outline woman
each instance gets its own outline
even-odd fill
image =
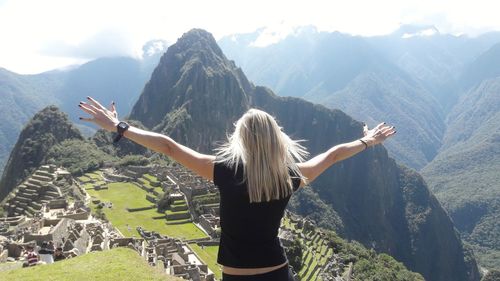
[[[251,109],[240,118],[235,125],[235,130],[226,143],[217,149],[216,156],[202,154],[175,142],[167,136],[139,129],[119,122],[114,102],[109,110],[88,96],[89,103],[81,102],[79,106],[92,117],[88,118],[79,118],[84,121],[92,122],[109,131],[116,132],[135,142],[155,151],[165,154],[199,175],[213,182],[220,190],[221,237],[217,263],[223,265],[223,280],[253,280],[266,281],[293,280],[283,249],[277,236],[281,219],[291,194],[300,187],[312,181],[334,163],[346,159],[367,148],[380,143],[396,132],[394,127],[390,127],[382,123],[370,131],[364,126],[364,138],[351,142],[337,145],[307,161],[303,162],[308,153],[299,143],[290,139],[280,128],[273,117],[263,111]]]

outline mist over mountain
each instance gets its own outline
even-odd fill
[[[50,104],[58,105],[62,110],[68,113],[70,120],[76,121],[80,113],[77,108],[78,102],[89,95],[103,101],[106,105],[112,101],[116,101],[120,116],[130,113],[131,108],[166,48],[166,42],[159,40],[154,40],[145,44],[143,49],[144,55],[141,60],[126,57],[104,58],[94,60],[72,69],[63,71],[57,70],[34,75],[20,75],[0,68],[0,118],[1,122],[0,127],[0,174],[23,126],[37,111]],[[94,127],[79,124],[78,126],[84,134],[89,135],[95,131]]]
[[[136,119],[149,128],[166,133],[178,141],[192,148],[208,153],[233,129],[233,123],[250,107],[260,108],[274,115],[286,132],[294,138],[308,140],[305,144],[313,155],[322,152],[335,144],[360,138],[363,125],[339,110],[333,110],[295,98],[278,97],[267,88],[253,85],[236,65],[227,59],[209,33],[195,29],[183,35],[176,44],[171,46],[161,60],[130,115],[130,119]],[[417,174],[399,165],[387,155],[385,148],[378,146],[352,158],[335,165],[314,182],[312,189],[326,205],[331,206],[332,216],[343,221],[335,225],[347,238],[357,240],[380,251],[389,253],[429,280],[479,280],[478,274],[474,259],[464,249],[449,217],[428,189],[422,178]],[[300,201],[294,206],[300,212],[302,208]]]

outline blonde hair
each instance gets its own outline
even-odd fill
[[[217,162],[223,162],[236,169],[241,162],[243,165],[243,176],[248,188],[250,202],[260,202],[274,200],[283,198],[289,195],[293,192],[293,188],[290,173],[304,179],[295,161],[302,162],[308,154],[307,150],[297,141],[292,140],[287,134],[285,134],[272,116],[265,112],[257,109],[249,109],[235,124],[235,129],[232,135],[228,136],[228,141],[217,149]]]

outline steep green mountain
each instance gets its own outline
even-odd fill
[[[63,113],[55,106],[48,106],[36,114],[33,117],[22,130],[6,164],[0,183],[0,200],[4,198],[12,189],[34,171],[37,167],[41,165],[49,149],[67,139],[83,139],[80,133],[69,121],[67,115]]]
[[[4,69],[0,68],[0,141],[0,172],[2,171],[9,155],[23,126],[31,117],[34,114],[48,104],[54,102],[53,91],[58,86],[57,79],[52,73],[42,77],[39,75],[19,75]]]
[[[389,140],[386,145],[392,156],[404,163],[415,168],[421,168],[435,157],[441,144],[441,140],[445,127],[440,109],[431,105],[436,104],[435,99],[423,90],[420,85],[407,77],[382,68],[376,68],[361,74],[354,79],[343,89],[323,100],[321,104],[331,108],[337,108],[346,112],[358,120],[363,120],[371,127],[382,121],[387,122],[397,128],[398,138]],[[420,97],[415,97],[416,93],[420,93]]]
[[[50,71],[35,75],[20,75],[0,68],[0,130],[0,174],[24,124],[39,110],[46,106],[53,104],[60,106],[62,110],[68,113],[71,120],[75,121],[81,113],[76,106],[79,101],[90,95],[108,104],[113,100],[117,103],[120,117],[129,112],[166,47],[166,42],[155,40],[146,43],[143,48],[144,55],[141,60],[125,57],[103,58],[91,61],[78,67],[62,71]],[[77,124],[84,134],[88,135],[94,132],[96,128],[81,124]]]
[[[340,109],[350,115],[373,126],[383,121],[388,122],[396,126],[401,137],[390,141],[386,144],[392,156],[407,165],[416,169],[420,169],[433,159],[441,145],[441,140],[444,130],[444,115],[442,107],[429,88],[419,81],[416,75],[411,76],[398,66],[401,61],[390,57],[386,53],[393,54],[382,47],[385,41],[347,35],[336,32],[332,33],[318,32],[311,28],[303,28],[278,43],[264,47],[252,47],[249,35],[234,35],[220,40],[223,49],[247,72],[252,80],[270,87],[282,96],[296,96],[333,108]],[[414,135],[421,136],[418,140]],[[253,37],[259,37],[257,32]],[[389,40],[387,35],[383,40]]]
[[[459,99],[461,75],[465,67],[479,55],[500,41],[500,33],[496,32],[489,33],[473,38],[465,36],[456,36],[448,34],[442,34],[433,26],[403,25],[390,35],[371,37],[366,39],[382,54],[417,81],[421,83],[437,100],[445,113],[449,112]]]
[[[210,34],[202,30],[195,29],[183,35],[176,44],[171,46],[161,60],[132,111],[130,118],[140,120],[145,126],[168,134],[178,141],[193,148],[209,153],[215,146],[217,141],[224,141],[227,132],[232,130],[234,121],[246,110],[251,107],[261,108],[276,116],[286,132],[294,138],[308,140],[305,144],[313,155],[328,149],[335,144],[360,138],[363,125],[339,110],[333,110],[295,98],[278,97],[265,87],[257,87],[248,81],[242,71],[226,58]],[[451,221],[436,199],[429,191],[420,175],[399,165],[389,157],[384,147],[378,146],[334,166],[317,179],[312,187],[322,201],[333,209],[332,216],[342,220],[333,227],[341,229],[346,238],[357,240],[366,246],[393,256],[412,270],[421,273],[427,280],[480,280],[474,258],[464,249]],[[301,211],[300,201],[295,207]]]
[[[500,211],[500,151],[500,77],[493,79],[487,79],[482,82],[463,95],[461,100],[454,108],[448,118],[448,127],[444,139],[443,151],[430,163],[422,171],[431,188],[447,210],[464,238],[473,245],[483,266],[500,269],[500,227],[499,223]]]
[[[469,89],[474,86],[480,83],[484,80],[494,78],[500,76],[500,43],[498,43],[479,56],[465,69],[461,75],[460,79],[460,83],[463,89]]]

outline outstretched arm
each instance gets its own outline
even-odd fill
[[[307,161],[303,163],[299,163],[298,165],[304,177],[306,177],[308,183],[313,181],[328,168],[335,163],[351,157],[369,147],[381,143],[386,139],[396,133],[395,127],[386,125],[385,123],[381,123],[373,129],[369,131],[366,125],[364,127],[364,137],[354,141],[337,145]],[[300,185],[304,185],[304,182]]]
[[[202,154],[178,143],[169,137],[161,134],[140,129],[136,127],[130,126],[128,130],[124,133],[125,137],[156,152],[162,153],[172,158],[179,163],[199,175],[209,180],[213,180],[213,162],[216,156]],[[89,118],[80,118],[80,120],[94,123],[106,130],[112,132],[116,132],[116,127],[119,122],[114,102],[109,110],[91,97],[87,97],[90,103],[80,102],[79,107],[85,112],[93,116]]]

